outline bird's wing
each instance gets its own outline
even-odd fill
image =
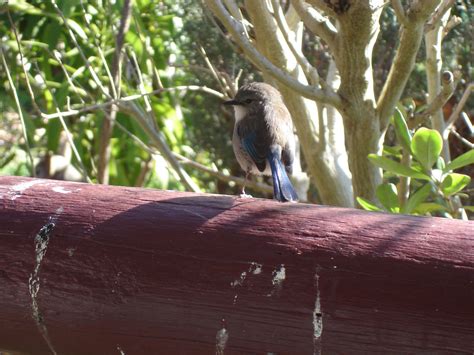
[[[268,131],[263,120],[253,117],[250,114],[249,116],[241,120],[237,128],[237,133],[241,141],[242,146],[254,162],[257,167],[260,171],[264,171],[267,163],[266,161],[269,150],[269,136]]]

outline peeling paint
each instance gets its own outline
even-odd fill
[[[126,355],[126,353],[121,349],[120,345],[117,345],[117,349],[120,355]]]
[[[50,339],[47,328],[44,322],[44,319],[38,305],[38,295],[40,288],[40,277],[39,275],[42,262],[47,250],[48,245],[50,240],[51,234],[56,225],[56,221],[59,215],[63,211],[62,207],[57,209],[56,214],[50,217],[48,222],[44,225],[36,235],[34,239],[35,247],[35,267],[28,280],[28,287],[32,302],[32,316],[40,333],[47,344],[52,354],[57,354]]]
[[[313,338],[314,354],[321,354],[321,339],[323,328],[323,315],[321,305],[321,300],[319,284],[319,280],[320,276],[316,270],[315,277],[315,281],[316,295],[315,304],[313,312]]]
[[[67,190],[62,186],[54,186],[52,189],[52,191],[59,193],[66,194],[73,192],[74,191],[68,190]]]
[[[255,262],[251,262],[248,272],[254,274],[252,275],[257,275],[262,273],[262,264],[260,264]]]
[[[223,318],[222,322],[223,324],[221,329],[217,331],[216,338],[216,355],[224,355],[224,351],[226,347],[229,337],[229,333],[226,328],[225,324],[225,320]]]
[[[281,291],[284,282],[286,278],[286,270],[284,264],[281,264],[281,265],[274,270],[273,269],[272,276],[273,276],[272,281],[273,288],[270,294],[266,295],[269,296],[278,296]]]
[[[22,195],[24,191],[25,191],[35,185],[42,184],[46,183],[44,182],[46,181],[38,180],[33,180],[29,181],[26,181],[15,185],[11,187],[7,193],[7,198],[11,199],[12,201],[16,199]]]
[[[232,282],[231,283],[231,287],[234,288],[238,286],[242,286],[244,282],[247,275],[247,271],[246,273],[245,271],[241,273],[240,278],[235,280]]]

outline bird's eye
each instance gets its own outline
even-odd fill
[[[250,104],[252,101],[252,99],[246,99],[245,102],[246,104]]]

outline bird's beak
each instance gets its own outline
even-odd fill
[[[227,105],[239,105],[240,103],[238,101],[234,100],[230,100],[226,101],[222,104]]]

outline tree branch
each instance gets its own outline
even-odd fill
[[[334,18],[337,18],[338,15],[337,14],[332,8],[328,6],[327,1],[321,0],[308,0],[309,3],[319,10],[325,13]]]
[[[316,9],[309,6],[305,1],[301,0],[291,0],[291,3],[301,19],[307,28],[314,34],[318,36],[327,43],[329,47],[333,50],[335,49],[334,42],[337,34],[337,30],[333,24],[329,20],[329,19],[321,15]]]
[[[379,116],[381,131],[383,132],[387,127],[390,118],[396,105],[400,98],[415,64],[415,60],[423,37],[423,30],[424,24],[435,8],[438,4],[440,0],[426,0],[424,1],[414,2],[412,6],[407,13],[407,20],[406,25],[401,25],[401,35],[399,45],[392,65],[386,81],[377,102],[377,112]]]
[[[406,26],[407,24],[407,18],[401,2],[401,0],[391,0],[392,8],[393,8],[395,13],[398,20],[401,25]]]
[[[456,0],[444,0],[442,4],[438,7],[426,24],[424,30],[425,33],[432,31],[437,25],[440,21],[446,12],[454,5],[455,1]]]
[[[232,35],[234,39],[245,53],[249,59],[263,71],[297,92],[307,98],[323,103],[328,103],[340,109],[342,101],[338,94],[332,91],[324,91],[316,87],[302,84],[286,72],[276,66],[267,58],[260,53],[250,42],[244,35],[243,25],[232,17],[230,15],[219,0],[204,0],[214,14]]]
[[[443,107],[444,105],[452,95],[454,91],[457,84],[452,73],[448,71],[445,71],[442,76],[442,88],[440,92],[436,97],[428,106],[425,110],[416,114],[408,119],[407,124],[410,129],[413,129],[423,122]]]
[[[472,91],[474,91],[474,82],[473,82],[468,85],[461,98],[459,102],[456,106],[449,118],[446,124],[445,130],[446,129],[447,130],[451,128],[451,127],[460,116],[463,108],[467,102],[468,99]]]
[[[273,15],[277,23],[279,28],[283,35],[288,46],[304,72],[307,79],[310,84],[315,85],[320,84],[320,77],[318,72],[316,68],[311,65],[311,64],[299,49],[297,49],[296,44],[290,37],[290,30],[278,0],[272,0]]]
[[[110,84],[115,99],[120,98],[121,86],[121,68],[123,60],[123,50],[125,34],[128,30],[131,16],[133,0],[125,0],[123,6],[121,19],[116,39],[116,45],[112,65],[111,73],[113,80]],[[103,121],[99,146],[98,181],[103,184],[108,184],[109,178],[109,168],[108,170],[111,152],[110,142],[113,131],[113,127],[118,111],[118,106],[112,105],[109,112],[106,113],[107,119]]]

